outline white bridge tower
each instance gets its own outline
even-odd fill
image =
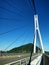
[[[39,27],[38,20],[38,15],[36,14],[35,13],[34,18],[35,30],[34,42],[34,53],[36,53],[36,45],[37,33],[38,32],[39,39],[42,51],[43,54],[44,52],[43,44],[42,40]]]

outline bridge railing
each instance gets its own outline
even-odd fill
[[[15,61],[4,65],[27,65],[29,61],[30,57],[26,57],[28,58],[19,59],[21,60]],[[41,54],[36,54],[34,55],[33,55],[31,60],[33,60]]]
[[[21,59],[17,61],[15,61],[4,65],[26,65],[28,63],[29,59],[29,57],[23,59]]]

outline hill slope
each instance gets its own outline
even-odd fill
[[[10,53],[27,53],[31,52],[32,47],[33,49],[33,44],[32,43],[28,43],[30,44],[23,45],[19,47],[14,48],[8,51]],[[37,51],[39,49],[37,46]]]

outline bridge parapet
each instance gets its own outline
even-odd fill
[[[45,54],[43,54],[43,64],[45,65],[49,65],[49,55]]]

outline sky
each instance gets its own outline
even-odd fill
[[[29,43],[33,43],[34,35],[34,11],[32,3],[32,1],[30,0],[31,1],[27,0],[0,0],[0,50],[9,50],[16,47]],[[49,0],[35,0],[36,11],[37,11],[39,23],[40,30],[42,38],[44,49],[45,51],[49,51]],[[30,4],[31,2],[31,6]]]

